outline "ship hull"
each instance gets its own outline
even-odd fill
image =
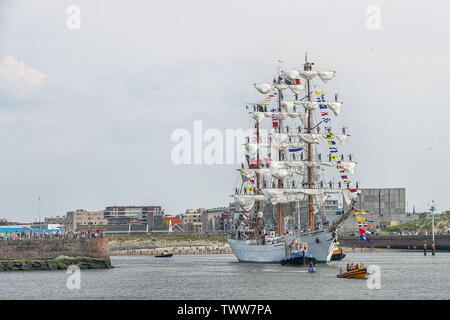
[[[228,242],[237,259],[241,262],[274,263],[279,263],[286,255],[285,243],[283,242],[266,245],[254,245],[250,244],[245,240],[237,240],[228,238]],[[297,235],[297,242],[306,242],[308,245],[308,250],[315,259],[320,263],[326,263],[330,261],[334,250],[336,249],[335,238],[332,232],[322,231],[313,233],[301,234]]]
[[[279,263],[285,256],[285,246],[284,242],[274,243],[276,244],[258,245],[254,245],[250,244],[245,240],[237,240],[228,238],[228,242],[232,250],[239,262],[267,263]]]
[[[332,255],[335,248],[335,239],[332,232],[321,231],[314,233],[302,234],[298,235],[298,242],[306,242],[308,245],[308,250],[314,258],[316,258],[318,263],[325,263],[330,261]]]

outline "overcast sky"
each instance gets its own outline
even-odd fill
[[[245,103],[262,97],[253,88],[253,82],[270,82],[276,72],[279,58],[289,67],[299,67],[303,61],[305,50],[315,65],[338,72],[332,86],[344,103],[339,119],[349,128],[351,149],[358,164],[356,177],[361,188],[382,187],[405,187],[409,209],[425,210],[433,199],[439,210],[450,210],[450,152],[449,103],[450,47],[448,43],[450,4],[446,1],[259,1],[100,1],[64,0],[46,1],[0,0],[0,218],[28,222],[38,217],[38,196],[41,200],[41,216],[56,216],[75,209],[97,210],[112,205],[161,205],[169,213],[179,214],[189,208],[227,206],[236,183],[236,165],[174,165],[171,160],[171,133],[179,127],[193,131],[194,120],[202,120],[204,129],[249,128],[252,124],[245,110]],[[77,5],[81,10],[81,29],[69,30],[67,7]],[[372,15],[366,11],[371,4],[380,8],[380,29],[369,29],[366,22]]]

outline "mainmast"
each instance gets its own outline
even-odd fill
[[[257,167],[259,170],[260,166],[259,147],[260,140],[259,123],[260,122],[256,121],[256,142],[258,147],[257,150]],[[257,226],[257,230],[259,230],[261,226],[261,218],[259,217],[260,207],[260,201],[257,201]],[[257,190],[257,195],[260,195],[260,175],[257,170],[256,174]],[[256,107],[259,108],[259,105]]]
[[[309,214],[308,216],[309,226],[310,230],[313,230],[313,205],[312,207],[313,200],[312,195],[308,195],[308,210]],[[308,165],[308,188],[311,189],[312,187],[312,167]],[[311,134],[311,110],[308,110],[308,114],[307,121],[308,122],[307,133]],[[310,81],[311,80],[307,79],[307,93],[308,101],[311,102],[310,87]],[[308,161],[312,161],[311,152],[311,145],[309,142],[307,147],[308,151]],[[308,68],[307,53],[305,53],[305,63],[304,70],[307,70],[311,68],[310,65]]]
[[[281,236],[283,233],[283,228],[282,209],[282,203],[279,203],[278,205],[279,221],[279,235]],[[281,97],[282,93],[280,89],[278,91],[278,111],[281,112]],[[282,131],[282,122],[280,118],[279,123],[279,132],[281,135]],[[278,155],[278,160],[281,161],[282,161],[282,152],[283,151],[279,150]],[[278,188],[281,189],[282,185],[282,179],[278,179]]]

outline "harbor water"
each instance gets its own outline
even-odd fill
[[[344,260],[317,265],[317,273],[308,273],[305,267],[288,267],[277,264],[269,265],[265,264],[239,263],[233,254],[217,255],[175,255],[170,258],[156,258],[152,256],[111,256],[113,269],[101,270],[81,270],[79,289],[69,289],[66,282],[71,275],[63,271],[46,271],[6,272],[0,273],[1,284],[0,299],[174,299],[276,299],[380,299],[384,300],[401,299],[450,299],[450,252],[439,252],[433,257],[430,252],[426,257],[422,252],[357,252],[348,253]],[[345,271],[346,264],[351,262],[379,266],[380,272],[380,289],[368,289],[367,280],[351,279],[337,279],[340,267]]]

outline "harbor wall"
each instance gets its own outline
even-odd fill
[[[0,260],[21,260],[25,259],[34,260],[41,260],[54,259],[60,256],[79,257],[105,258],[109,260],[109,242],[107,238],[96,238],[90,239],[34,239],[12,240],[0,240]]]
[[[359,239],[359,236],[355,237],[340,237],[338,241],[343,246],[350,247],[354,246],[357,248],[362,246],[365,247],[384,248],[399,249],[414,249],[414,245],[416,250],[423,250],[425,240],[427,243],[427,249],[431,251],[432,235],[422,235],[420,236],[368,236],[372,242],[363,241]],[[450,235],[435,235],[435,242],[436,250],[441,250],[450,251]]]

